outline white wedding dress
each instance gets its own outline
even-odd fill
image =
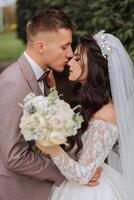
[[[57,156],[52,158],[54,162],[57,166],[61,172],[67,179],[58,187],[54,186],[51,193],[50,198],[52,200],[133,200],[128,198],[126,182],[120,174],[109,166],[104,163],[105,159],[109,154],[118,137],[118,133],[117,126],[107,121],[94,119],[89,122],[88,130],[84,133],[83,138],[83,149],[77,162],[70,157],[64,151]],[[90,187],[86,185],[92,177],[96,170],[98,166],[102,166],[103,168],[101,176],[99,183],[96,187]]]

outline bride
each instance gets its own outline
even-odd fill
[[[75,51],[74,56],[69,62],[70,70],[69,80],[73,81],[77,81],[82,84],[77,93],[77,99],[81,105],[81,113],[84,119],[84,122],[76,137],[69,141],[70,145],[70,150],[77,146],[76,151],[76,159],[74,160],[59,146],[51,147],[47,148],[37,143],[37,145],[41,150],[50,155],[52,159],[66,179],[60,187],[54,187],[50,197],[51,200],[118,200],[133,200],[134,198],[133,190],[134,180],[134,161],[133,157],[134,149],[134,80],[134,76],[133,65],[126,51],[121,43],[117,38],[110,34],[101,31],[94,36],[86,35],[82,36]],[[116,151],[117,157],[120,161],[121,164],[117,171],[103,162],[112,150]],[[100,165],[102,168],[102,173],[99,184],[95,187],[88,187],[86,185],[91,179],[95,171]],[[116,165],[115,159],[113,164]]]

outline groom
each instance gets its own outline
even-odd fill
[[[44,155],[40,155],[32,151],[33,142],[26,142],[20,132],[19,125],[22,114],[22,109],[19,105],[19,103],[23,103],[23,99],[28,93],[33,92],[37,95],[48,94],[48,84],[50,85],[55,84],[51,73],[49,73],[49,84],[43,81],[44,72],[46,72],[49,66],[56,71],[61,72],[64,70],[64,66],[73,55],[71,46],[72,40],[72,34],[76,27],[72,21],[63,12],[56,10],[45,10],[47,11],[42,11],[35,15],[27,24],[27,47],[25,51],[16,62],[5,70],[0,76],[0,200],[47,200],[53,185],[59,186],[63,182],[64,178],[50,159]]]

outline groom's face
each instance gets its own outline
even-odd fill
[[[73,54],[71,46],[72,40],[72,31],[68,29],[62,28],[61,28],[57,31],[50,32],[47,36],[47,39],[45,43],[45,47],[44,56],[45,64],[55,70],[61,72],[64,70],[64,67],[67,63],[69,59],[73,57]]]

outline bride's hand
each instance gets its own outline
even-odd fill
[[[61,147],[57,145],[58,146],[46,147],[42,145],[37,141],[36,142],[36,146],[43,152],[50,155],[51,156],[55,156],[59,155],[62,150],[62,148]]]
[[[102,167],[98,167],[96,170],[96,171],[92,178],[88,183],[87,186],[93,187],[98,185],[99,184],[99,180],[102,172]]]

